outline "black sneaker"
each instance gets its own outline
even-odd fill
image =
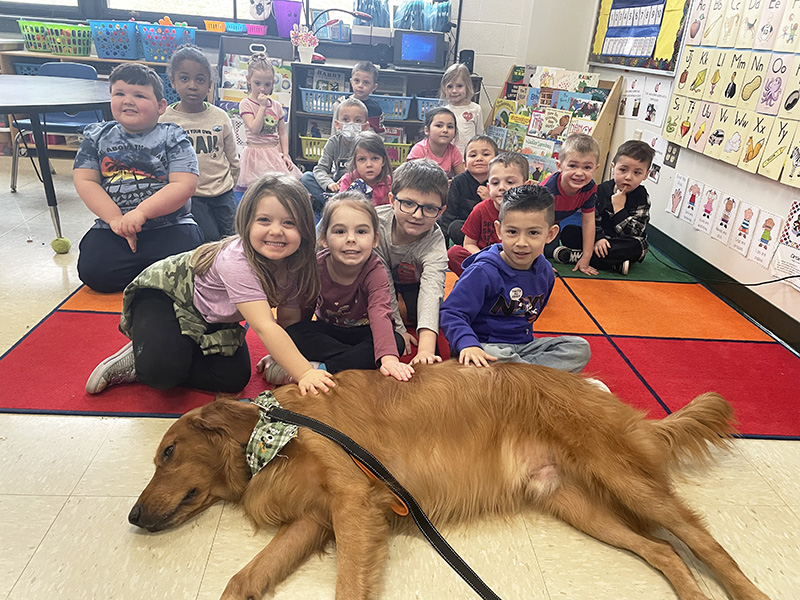
[[[553,257],[556,262],[563,264],[576,264],[582,256],[582,250],[576,250],[563,246],[558,246],[553,253]]]
[[[622,275],[627,276],[629,271],[630,262],[631,261],[627,260],[622,263],[612,267],[612,270]]]

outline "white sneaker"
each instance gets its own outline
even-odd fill
[[[135,366],[135,358],[131,341],[115,354],[103,360],[94,370],[87,381],[85,388],[86,392],[90,394],[96,394],[101,392],[109,386],[124,383],[131,383],[137,381]]]
[[[553,257],[556,262],[563,264],[576,264],[582,256],[582,250],[576,250],[563,246],[558,246],[553,253]]]
[[[607,385],[598,379],[594,378],[586,378],[585,380],[596,387],[605,392],[611,393],[611,392]]]

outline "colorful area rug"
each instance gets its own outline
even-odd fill
[[[610,272],[591,278],[573,273],[569,265],[559,265],[554,295],[536,325],[540,335],[574,334],[584,336],[592,346],[592,358],[584,373],[602,379],[622,400],[648,413],[651,418],[660,418],[676,410],[704,391],[718,391],[730,401],[737,413],[740,431],[747,437],[800,439],[800,419],[798,381],[800,358],[692,278],[671,268],[667,259],[653,251],[643,263],[633,265],[627,278]],[[174,416],[212,400],[213,395],[182,388],[163,393],[138,384],[116,386],[95,397],[84,393],[85,379],[99,361],[118,350],[127,340],[117,331],[122,295],[102,295],[81,287],[0,358],[1,412],[128,416]],[[266,352],[251,331],[247,337],[254,364]],[[242,397],[250,397],[267,387],[255,372]],[[448,276],[448,290],[456,280]]]

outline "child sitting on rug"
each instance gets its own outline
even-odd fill
[[[447,258],[445,242],[436,220],[445,207],[448,188],[447,178],[443,170],[431,162],[419,160],[402,164],[394,172],[389,205],[376,207],[379,221],[379,241],[376,251],[383,261],[388,272],[395,330],[402,334],[406,343],[405,353],[410,353],[411,345],[418,343],[418,351],[411,364],[439,362],[441,358],[436,354],[436,344],[439,328],[439,310],[444,293]],[[416,325],[418,341],[407,331],[399,312],[397,295],[402,295],[405,304],[408,320]]]
[[[453,352],[457,353],[459,361],[466,365],[487,366],[493,361],[518,362],[541,365],[577,373],[589,362],[591,346],[583,338],[572,336],[534,338],[533,324],[539,317],[551,295],[555,280],[553,268],[543,255],[545,245],[555,239],[559,228],[554,223],[554,198],[547,188],[523,184],[506,192],[495,227],[501,242],[468,257],[463,264],[465,270],[441,307],[441,326]]]
[[[489,165],[491,160],[500,152],[495,142],[491,137],[484,135],[477,135],[468,141],[464,156],[466,168],[464,172],[454,177],[450,184],[447,207],[438,221],[446,239],[458,245],[464,245],[464,234],[461,229],[466,219],[478,204],[489,197],[489,193],[487,185]]]
[[[459,276],[463,273],[462,263],[469,256],[476,253],[490,245],[500,241],[495,225],[499,215],[500,206],[505,193],[510,189],[524,184],[528,177],[529,163],[524,155],[514,152],[501,154],[490,161],[488,187],[490,197],[478,204],[467,218],[462,228],[464,236],[464,246],[454,245],[448,249],[448,261],[450,270]]]
[[[317,264],[321,282],[321,291],[316,310],[316,320],[299,322],[288,327],[286,331],[302,354],[311,360],[323,363],[323,368],[333,373],[348,369],[379,369],[383,375],[407,382],[415,370],[398,359],[406,346],[403,337],[394,330],[388,278],[384,265],[374,250],[378,243],[378,216],[370,201],[359,192],[344,191],[330,199],[323,210],[318,245]],[[267,381],[277,385],[293,381],[279,365],[268,355],[257,365]]]
[[[114,355],[104,360],[94,370],[86,383],[86,392],[96,395],[110,385],[137,381],[161,390],[182,386],[214,392],[237,393],[245,387],[251,377],[251,362],[241,321],[246,320],[270,354],[298,383],[301,394],[328,391],[334,384],[328,372],[313,367],[298,350],[283,328],[300,321],[302,307],[314,305],[319,292],[319,281],[314,253],[315,241],[314,222],[307,192],[297,180],[287,175],[266,175],[248,187],[236,214],[237,236],[206,244],[194,251],[172,256],[147,268],[124,291],[120,330],[132,340]],[[273,317],[272,307],[276,307],[277,317]]]
[[[77,267],[79,278],[93,290],[106,293],[121,291],[146,267],[168,256],[196,248],[203,240],[202,232],[192,217],[190,197],[194,194],[198,179],[198,162],[190,140],[178,124],[157,122],[167,108],[161,77],[149,67],[136,63],[125,63],[114,68],[110,75],[112,121],[88,125],[83,132],[84,137],[74,162],[73,179],[77,194],[98,219],[81,241]]]
[[[595,243],[595,211],[597,184],[592,180],[599,163],[600,147],[595,139],[585,134],[570,134],[563,143],[557,163],[559,171],[551,175],[543,184],[555,197],[555,223],[560,224],[564,219],[581,210],[581,225],[565,225],[557,237],[545,249],[545,255],[560,263],[576,265],[573,271],[580,271],[588,275],[596,275],[598,270],[589,264]]]
[[[631,262],[642,262],[648,250],[646,230],[649,220],[650,204],[648,194],[642,183],[647,176],[655,153],[654,149],[646,143],[638,140],[630,140],[623,143],[616,152],[612,164],[612,172],[613,178],[599,185],[597,192],[597,203],[595,213],[596,239],[590,265],[596,269],[613,270],[627,276]]]

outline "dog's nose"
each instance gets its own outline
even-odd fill
[[[139,521],[141,517],[141,505],[138,504],[133,507],[128,516],[129,523],[133,525],[140,526]]]

